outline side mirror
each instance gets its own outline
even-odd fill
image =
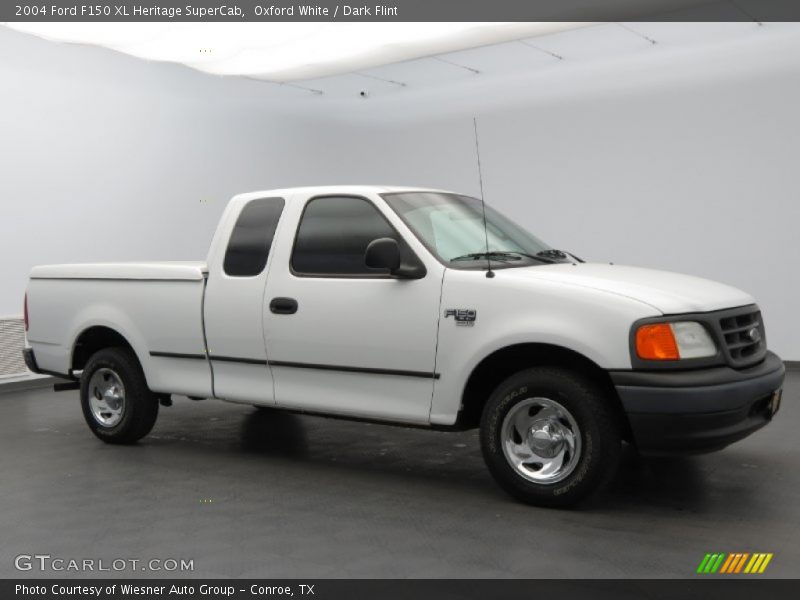
[[[387,269],[392,276],[402,279],[419,279],[424,277],[426,273],[425,267],[415,256],[416,262],[413,264],[403,264],[399,244],[394,238],[379,238],[370,242],[365,251],[365,263],[367,267],[377,269]]]
[[[368,244],[365,253],[365,263],[367,267],[377,269],[388,269],[390,273],[394,273],[400,268],[401,262],[401,258],[399,246],[396,240],[391,238],[380,238],[374,240]]]

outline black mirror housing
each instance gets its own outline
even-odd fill
[[[400,268],[401,262],[400,249],[396,239],[388,238],[378,238],[369,243],[365,252],[365,263],[367,267],[377,269],[388,269],[390,273],[394,273]]]
[[[386,269],[394,277],[401,279],[419,279],[424,278],[427,272],[425,267],[417,257],[412,255],[407,262],[403,262],[402,254],[399,244],[395,239],[386,237],[373,240],[367,247],[365,253],[365,263],[367,267],[377,269]]]

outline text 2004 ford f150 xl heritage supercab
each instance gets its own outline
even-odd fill
[[[779,407],[784,371],[781,359],[767,350],[762,315],[751,296],[729,286],[690,276],[608,264],[590,264],[552,248],[487,206],[485,227],[480,200],[449,192],[374,186],[280,189],[239,195],[230,200],[217,229],[206,261],[42,266],[33,268],[26,297],[26,361],[31,370],[79,380],[83,413],[92,431],[105,442],[132,443],[150,432],[160,407],[176,394],[321,414],[443,429],[479,428],[484,458],[497,482],[513,495],[532,504],[565,506],[596,490],[614,474],[624,439],[645,455],[718,450],[767,424]]]

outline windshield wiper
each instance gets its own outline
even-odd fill
[[[480,252],[467,254],[450,259],[450,262],[472,260],[492,260],[500,262],[514,261],[518,261],[525,257],[542,262],[551,263],[555,261],[545,256],[538,256],[516,251],[491,251],[489,252]]]
[[[492,251],[490,252],[479,252],[466,254],[450,259],[450,262],[472,260],[477,260],[486,259],[500,261],[506,261],[521,260],[521,257],[505,252]]]
[[[540,256],[552,259],[552,262],[564,261],[569,259],[570,256],[577,261],[581,263],[585,262],[585,261],[571,253],[562,250],[554,249],[546,249],[548,250],[543,250],[537,253],[537,256]]]

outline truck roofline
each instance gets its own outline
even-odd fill
[[[384,185],[322,185],[318,186],[293,187],[253,191],[235,194],[230,201],[245,200],[275,196],[284,196],[303,195],[307,196],[320,195],[349,194],[376,194],[406,192],[459,193],[455,191],[432,188],[408,186]]]

